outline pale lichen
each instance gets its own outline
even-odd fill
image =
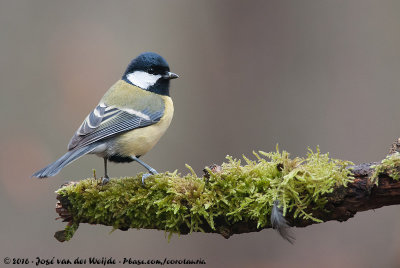
[[[148,228],[164,230],[171,233],[178,233],[184,228],[189,232],[202,231],[204,226],[215,231],[217,222],[229,226],[240,221],[256,221],[259,228],[269,225],[271,209],[275,200],[279,200],[284,214],[291,212],[294,218],[298,217],[318,221],[307,208],[323,208],[327,201],[326,194],[331,193],[337,186],[345,186],[352,181],[351,171],[347,168],[351,162],[328,158],[328,154],[322,154],[317,147],[316,152],[309,150],[307,157],[290,159],[286,151],[280,152],[277,147],[276,152],[267,153],[263,152],[254,153],[255,161],[243,156],[245,164],[240,160],[228,156],[218,173],[207,169],[207,178],[197,176],[191,167],[189,175],[181,176],[177,171],[154,175],[146,179],[145,186],[141,182],[141,175],[118,179],[111,179],[109,183],[103,186],[97,181],[93,179],[82,180],[76,184],[61,188],[56,193],[63,198],[67,198],[69,204],[67,208],[71,213],[73,222],[99,223],[112,226],[116,229],[139,228]]]

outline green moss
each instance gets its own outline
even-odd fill
[[[319,221],[306,211],[306,207],[322,208],[327,201],[325,194],[332,192],[335,187],[348,184],[352,179],[350,171],[346,167],[352,163],[335,159],[330,159],[327,154],[321,154],[318,148],[316,152],[309,150],[306,158],[297,158],[291,159],[286,151],[279,152],[278,147],[276,152],[268,153],[262,152],[254,153],[256,160],[251,160],[243,156],[245,164],[240,160],[227,156],[227,162],[221,165],[221,170],[216,172],[209,171],[209,178],[198,177],[191,168],[189,174],[182,176],[176,171],[172,173],[168,172],[152,176],[147,179],[144,187],[141,182],[141,175],[119,179],[111,179],[107,185],[101,186],[98,181],[91,179],[83,180],[73,186],[67,186],[56,191],[59,195],[67,197],[71,204],[69,208],[75,222],[99,223],[113,226],[115,228],[148,228],[165,230],[171,233],[178,233],[183,227],[190,231],[202,231],[202,226],[215,230],[216,224],[228,226],[240,221],[256,221],[259,227],[268,226],[271,210],[274,200],[279,200],[283,207],[284,214],[290,210],[294,216]]]
[[[395,180],[399,180],[400,178],[400,155],[399,151],[389,155],[384,159],[383,159],[379,165],[372,166],[375,170],[372,176],[371,175],[371,180],[376,184],[378,184],[378,178],[379,174],[385,173]]]
[[[57,240],[61,242],[68,241],[71,239],[78,228],[79,227],[79,223],[73,222],[66,226],[64,230],[56,232],[54,236]]]

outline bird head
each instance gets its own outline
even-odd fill
[[[171,72],[168,64],[164,58],[157,54],[153,52],[146,52],[141,54],[130,62],[122,78],[126,82],[141,88],[148,91],[163,95],[169,96],[169,80],[180,77],[176,74]]]

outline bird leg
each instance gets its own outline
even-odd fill
[[[102,185],[104,185],[108,183],[109,182],[109,178],[107,170],[107,159],[106,157],[102,158],[104,159],[104,177],[102,179]]]
[[[153,168],[144,162],[140,160],[135,156],[131,156],[132,159],[140,164],[147,169],[150,173],[143,174],[142,177],[142,184],[144,184],[144,180],[151,175],[154,175],[159,173]]]

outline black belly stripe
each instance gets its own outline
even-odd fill
[[[117,155],[110,155],[112,156],[108,156],[108,160],[112,162],[121,163],[128,162],[128,163],[133,161],[134,160],[130,157]]]

